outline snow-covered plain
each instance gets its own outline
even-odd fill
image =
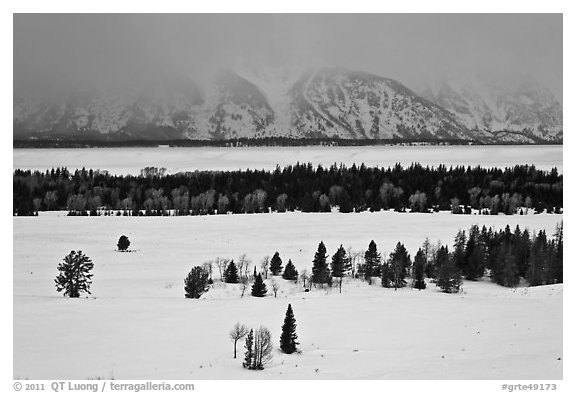
[[[530,163],[541,169],[549,170],[556,166],[561,173],[563,169],[562,146],[383,146],[361,147],[287,147],[265,148],[122,148],[80,149],[13,149],[13,167],[20,169],[43,170],[65,166],[72,170],[84,168],[106,170],[114,174],[139,174],[142,168],[150,166],[167,168],[168,173],[199,170],[273,169],[278,165],[282,167],[300,162],[328,166],[342,163],[350,166],[354,163],[372,166],[388,167],[400,163],[405,166],[417,161],[423,165],[437,166],[442,163],[447,166],[464,165],[492,167],[505,167]]]
[[[345,282],[342,293],[317,289],[305,294],[300,287],[284,281],[277,298],[240,297],[239,285],[218,284],[199,300],[184,299],[183,279],[191,267],[218,256],[235,258],[244,253],[258,264],[262,257],[279,251],[285,265],[290,257],[298,269],[309,269],[319,240],[324,241],[331,256],[340,244],[364,251],[372,238],[377,242],[380,251],[387,256],[397,241],[403,241],[412,255],[427,236],[451,244],[458,228],[466,229],[473,223],[501,228],[508,224],[552,233],[562,215],[490,216],[380,212],[353,214],[306,214],[302,213],[177,217],[68,217],[52,212],[35,217],[13,217],[14,377],[36,379],[81,379],[92,378],[143,379],[562,379],[563,356],[562,325],[562,285],[509,289],[486,282],[464,282],[464,292],[451,295],[440,293],[432,283],[424,292],[407,289],[395,291],[357,281]],[[275,350],[272,364],[261,373],[242,369],[243,343],[239,343],[239,359],[232,359],[232,344],[226,335],[237,320],[252,327],[265,326],[270,329],[277,349],[280,329],[288,303],[293,305],[302,355],[285,355]],[[81,249],[95,261],[92,295],[78,299],[63,298],[55,289],[56,266],[71,249]],[[121,233],[130,236],[132,253],[115,252],[115,245]]]

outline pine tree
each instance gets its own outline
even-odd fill
[[[339,290],[341,294],[342,281],[343,277],[351,268],[351,263],[350,259],[347,255],[345,250],[341,244],[339,248],[336,252],[332,257],[331,268],[333,277],[337,277],[340,278],[339,283]]]
[[[381,255],[382,254],[378,253],[376,244],[373,239],[369,244],[368,250],[365,253],[364,258],[365,260],[364,271],[365,278],[371,286],[372,283],[371,278],[380,275],[381,267]]]
[[[454,245],[454,251],[452,257],[456,267],[464,272],[466,263],[465,258],[466,238],[466,234],[464,230],[459,230],[455,238]]]
[[[279,275],[282,271],[282,261],[280,257],[278,252],[275,252],[270,262],[270,269],[271,273],[275,276]]]
[[[481,241],[479,229],[477,225],[472,225],[470,229],[464,252],[464,262],[463,273],[467,280],[476,280],[484,275],[485,255],[485,248]]]
[[[208,280],[209,274],[203,267],[199,266],[193,267],[184,281],[185,285],[185,298],[193,298],[198,299],[204,293],[208,291],[209,287]]]
[[[393,285],[395,289],[400,288],[406,286],[406,279],[411,262],[410,257],[405,247],[402,243],[398,242],[396,246],[394,251],[390,255],[389,260],[389,264],[392,271],[393,277]]]
[[[130,244],[130,242],[127,236],[123,235],[121,235],[119,239],[117,244],[118,250],[122,252],[127,251],[128,248]]]
[[[534,236],[530,250],[529,264],[526,275],[526,279],[528,280],[530,286],[536,286],[543,285],[545,282],[544,271],[547,240],[545,232],[540,231],[537,236]]]
[[[263,281],[261,274],[260,273],[256,276],[253,286],[252,284],[251,295],[255,297],[262,297],[266,296],[267,290],[266,285]]]
[[[392,270],[387,262],[384,262],[381,266],[381,285],[386,288],[390,288],[393,280],[393,277]]]
[[[516,262],[516,258],[512,251],[512,246],[504,244],[499,247],[498,258],[500,262],[498,271],[494,273],[492,278],[497,284],[509,287],[514,287],[518,285],[520,278]]]
[[[226,283],[239,283],[239,279],[238,272],[237,268],[233,260],[228,264],[225,271],[224,272],[224,278]]]
[[[296,281],[298,278],[298,273],[295,267],[290,259],[289,260],[286,266],[282,275],[283,279],[287,280]]]
[[[421,290],[426,288],[426,283],[424,279],[424,274],[426,266],[426,257],[424,251],[421,249],[419,249],[415,256],[414,261],[414,288]]]
[[[554,255],[554,259],[552,265],[552,275],[553,283],[563,283],[563,221],[559,224],[557,224],[555,233],[554,238],[554,242],[552,246],[555,252]]]
[[[245,341],[245,346],[246,350],[243,365],[244,369],[245,368],[251,369],[253,364],[253,356],[254,358],[253,348],[254,334],[253,329],[251,329],[247,336],[246,340]]]
[[[439,274],[440,268],[445,264],[446,264],[450,262],[450,255],[448,250],[448,246],[440,246],[437,250],[434,261],[434,270],[436,274],[434,278],[437,278]]]
[[[84,254],[79,250],[78,252],[72,251],[66,256],[63,258],[64,262],[59,264],[57,268],[60,273],[55,280],[57,292],[64,291],[64,296],[68,296],[72,298],[76,298],[80,296],[80,292],[86,292],[91,295],[90,288],[92,275],[91,271],[94,265],[93,264],[89,257]]]
[[[529,231],[526,229],[521,232],[517,226],[518,232],[515,231],[513,253],[516,257],[517,266],[520,276],[525,277],[529,264],[531,244]]]
[[[447,262],[443,263],[440,267],[438,271],[438,276],[436,284],[444,292],[449,293],[458,292],[462,283],[460,270],[457,268],[452,260],[448,260]]]
[[[297,345],[300,344],[296,341],[298,337],[296,333],[296,322],[291,305],[289,304],[282,327],[282,331],[280,339],[280,349],[285,353],[289,354],[293,353],[297,351]]]
[[[329,282],[330,274],[326,260],[327,259],[326,252],[326,248],[322,240],[319,244],[318,249],[314,257],[312,271],[312,276],[311,278],[313,283],[320,284],[322,285]]]

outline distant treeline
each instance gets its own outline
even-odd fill
[[[138,176],[111,175],[106,172],[82,169],[71,173],[65,168],[57,168],[44,172],[15,170],[13,177],[13,215],[31,215],[43,210],[68,210],[71,215],[91,215],[110,214],[111,209],[125,215],[202,215],[207,214],[281,212],[299,210],[305,212],[327,212],[337,206],[340,212],[378,211],[382,209],[392,209],[399,211],[425,212],[450,210],[454,213],[470,213],[472,209],[478,209],[484,214],[507,214],[524,213],[525,208],[560,213],[563,205],[563,176],[556,171],[541,171],[532,166],[518,166],[504,169],[460,166],[447,168],[444,164],[434,168],[413,164],[405,169],[399,164],[388,169],[353,165],[349,168],[345,166],[314,167],[310,164],[298,164],[272,170],[206,171],[166,174],[163,168],[144,168]]]
[[[104,137],[95,135],[93,138],[79,139],[68,136],[58,137],[38,137],[31,139],[14,139],[13,148],[80,148],[103,147],[155,147],[162,145],[173,147],[233,147],[294,146],[372,146],[395,145],[416,145],[420,144],[431,145],[458,145],[483,144],[477,141],[454,139],[428,139],[424,138],[412,139],[401,138],[387,139],[364,139],[320,138],[296,138],[282,137],[248,138],[240,138],[225,140],[190,140],[186,139],[152,140],[105,139]],[[515,143],[499,142],[496,144],[519,144]],[[541,144],[558,144],[542,141]]]

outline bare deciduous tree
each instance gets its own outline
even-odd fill
[[[309,276],[307,269],[303,269],[300,273],[300,278],[301,278],[303,282],[303,286],[306,290],[306,284],[307,280],[310,281]]]
[[[211,281],[213,280],[212,276],[213,270],[213,261],[206,261],[208,262],[204,262],[202,266],[207,273],[208,271],[209,276],[209,280]]]
[[[350,259],[351,263],[351,274],[353,278],[357,278],[356,277],[358,271],[358,267],[359,261],[362,261],[364,255],[362,251],[355,251],[351,248],[353,247],[348,247],[348,255]]]
[[[247,278],[248,276],[248,272],[250,264],[251,266],[252,261],[248,259],[246,254],[242,254],[238,259],[238,268],[239,274],[242,279],[242,275],[243,276]]]
[[[265,327],[261,327],[255,331],[254,338],[254,350],[253,369],[258,369],[262,370],[266,364],[268,364],[272,359],[272,352],[273,348],[271,340],[271,334],[269,330]]]
[[[262,261],[261,264],[261,268],[265,276],[265,279],[267,279],[267,273],[269,268],[271,257],[269,256],[265,256]]]
[[[248,277],[243,277],[240,279],[241,287],[241,291],[242,289],[241,296],[242,297],[243,297],[245,292],[248,287],[249,281]]]
[[[237,355],[237,342],[248,334],[249,330],[246,326],[237,322],[229,333],[230,340],[231,339],[234,343],[234,359],[236,359]]]
[[[214,262],[218,268],[220,276],[221,281],[224,281],[224,273],[227,267],[230,260],[225,258],[217,257],[215,261]]]
[[[272,289],[274,293],[274,297],[276,298],[277,297],[277,293],[280,287],[278,282],[276,280],[272,280]]]

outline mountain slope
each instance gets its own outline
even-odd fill
[[[472,137],[466,128],[452,114],[420,97],[397,81],[365,73],[332,68],[327,68],[317,71],[308,72],[291,89],[293,124],[301,136],[333,136],[356,139],[375,139],[408,138],[468,139]]]
[[[501,141],[526,142],[555,141],[562,141],[563,136],[562,125],[562,106],[548,89],[530,80],[524,80],[519,84],[504,87],[475,78],[467,78],[466,82],[442,80],[428,87],[422,92],[422,96],[455,114],[457,118],[471,130],[475,130],[476,134],[483,134]]]
[[[424,90],[421,96],[395,80],[366,73],[338,68],[322,68],[301,72],[290,72],[285,66],[272,69],[244,68],[238,71],[227,70],[218,72],[202,89],[188,77],[168,77],[144,87],[108,90],[96,88],[63,96],[14,96],[13,118],[14,138],[46,138],[131,140],[140,139],[157,140],[182,139],[217,140],[278,136],[295,138],[332,137],[351,139],[378,139],[475,140],[481,142],[509,141],[523,143],[562,141],[562,107],[548,90],[533,84],[524,84],[513,90],[491,90],[480,84],[459,85],[451,82],[440,83]]]

